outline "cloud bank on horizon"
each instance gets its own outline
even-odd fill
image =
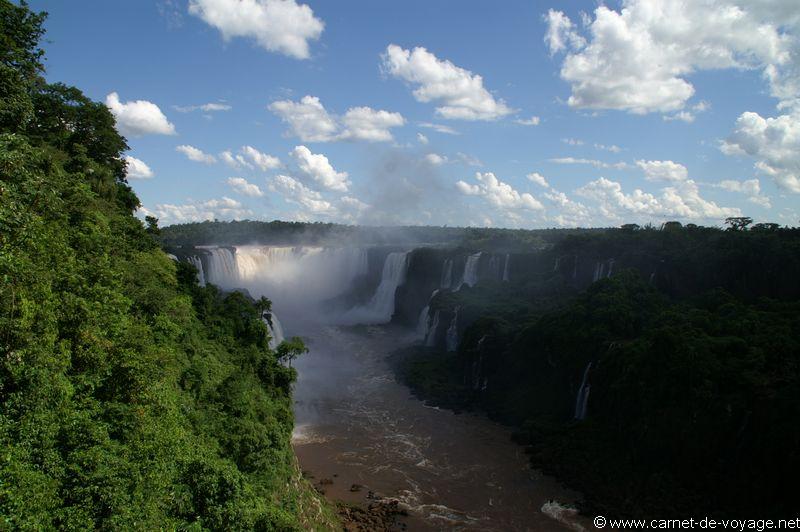
[[[151,74],[130,67],[125,75],[96,73],[92,82],[133,146],[126,158],[129,178],[142,199],[144,213],[155,215],[165,224],[214,219],[282,219],[367,223],[439,224],[524,227],[599,226],[672,220],[718,225],[728,216],[750,215],[757,219],[797,225],[800,212],[800,13],[795,0],[627,0],[599,6],[591,0],[575,0],[545,8],[512,4],[488,17],[489,6],[464,6],[459,31],[451,30],[446,9],[430,8],[423,23],[410,24],[427,4],[413,0],[402,8],[283,0],[187,0],[180,25],[144,15],[132,22],[153,30],[153,41],[175,59],[128,47],[124,39],[108,42],[109,55],[132,57],[151,66]],[[68,23],[80,14],[53,6],[50,23],[66,27],[60,39],[88,46],[93,38]],[[74,55],[57,58],[67,70]]]

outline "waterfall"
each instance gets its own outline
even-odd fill
[[[439,293],[440,289],[435,289],[430,296],[428,304],[424,307],[420,313],[416,330],[419,337],[424,340],[429,333],[430,311],[430,303],[438,293]]]
[[[224,288],[240,288],[239,280],[239,272],[235,255],[231,249],[222,247],[197,247],[208,251],[208,271],[204,273],[207,281]]]
[[[203,266],[201,259],[197,256],[188,256],[188,262],[194,266],[197,270],[197,278],[199,286],[206,286],[206,281],[204,273]]]
[[[457,351],[458,347],[458,314],[461,307],[456,307],[454,314],[446,333],[446,351],[451,352]]]
[[[425,340],[425,346],[430,347],[435,347],[436,343],[436,336],[439,328],[440,320],[440,310],[437,310],[434,314],[433,321],[431,326],[428,330]]]
[[[649,284],[653,285],[655,280],[656,275],[656,271],[654,270],[651,274],[649,278]]]
[[[169,253],[167,253],[167,256],[172,260],[177,262],[178,261],[179,261],[178,257],[173,254]]]
[[[444,289],[450,289],[452,284],[453,259],[446,259],[443,264],[442,274],[441,278],[440,287]]]
[[[608,262],[609,266],[608,267],[608,271],[606,275],[606,278],[611,277],[615,263],[615,259],[611,257]]]
[[[269,317],[265,319],[269,330],[270,336],[269,347],[274,350],[285,338],[282,326],[275,313],[273,311]]]
[[[428,326],[430,319],[430,306],[426,305],[420,312],[416,328],[416,332],[418,336],[424,340],[428,333]]]
[[[575,413],[574,418],[577,420],[581,420],[585,419],[590,387],[588,380],[589,373],[592,366],[592,362],[589,362],[586,367],[584,372],[582,381],[576,399]]]
[[[273,303],[273,307],[285,315],[286,311],[307,312],[311,308],[319,308],[320,304],[346,292],[356,278],[368,273],[367,249],[352,247],[271,246],[251,245],[232,248],[204,247],[208,254],[206,262],[209,266],[205,274],[205,281],[214,283],[224,289],[244,288],[254,297],[267,296]]]
[[[595,282],[599,280],[599,279],[603,277],[604,266],[603,262],[597,261],[593,277],[593,282]]]
[[[343,319],[345,323],[388,323],[391,319],[395,309],[395,294],[398,287],[404,283],[408,264],[407,256],[409,252],[391,252],[385,259],[380,283],[370,301],[364,306],[354,308],[344,314]]]
[[[510,254],[506,254],[505,256],[505,260],[503,270],[502,281],[507,282],[509,281],[509,270]]]
[[[478,252],[468,256],[466,262],[464,272],[461,283],[458,285],[466,284],[471,287],[477,283],[478,279],[478,268],[479,262],[482,252]]]
[[[553,272],[557,272],[559,270],[560,262],[561,257],[556,257],[554,264],[553,271]]]

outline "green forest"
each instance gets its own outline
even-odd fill
[[[223,294],[213,287],[197,287],[193,267],[171,261],[158,245],[154,220],[146,227],[132,214],[140,203],[126,181],[125,139],[117,133],[112,115],[103,104],[89,100],[76,88],[44,81],[40,43],[46,16],[4,0],[0,2],[0,407],[0,528],[26,530],[203,530],[301,530],[333,527],[336,518],[300,476],[289,440],[293,425],[290,393],[295,371],[279,362],[304,350],[298,341],[282,344],[275,353],[268,348],[269,332],[261,317],[270,310],[268,300],[255,302],[238,293]]]
[[[795,483],[800,473],[800,277],[800,229],[772,226],[708,228],[676,224],[657,230],[629,226],[592,235],[567,235],[537,262],[529,262],[512,283],[487,282],[436,295],[430,309],[451,317],[455,308],[467,324],[456,351],[425,347],[406,350],[395,357],[401,376],[423,399],[455,410],[474,409],[517,428],[516,439],[527,447],[533,464],[582,492],[586,513],[644,517],[656,515],[781,516],[791,518],[797,507]],[[617,269],[582,289],[574,285],[573,276],[594,265],[597,257],[616,257]]]

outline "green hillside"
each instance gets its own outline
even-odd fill
[[[0,528],[31,530],[72,529],[285,530],[333,527],[335,521],[327,507],[300,477],[289,441],[293,425],[290,393],[295,371],[280,364],[280,355],[268,349],[269,331],[261,319],[269,301],[252,302],[239,293],[224,294],[211,287],[197,287],[194,270],[169,259],[154,242],[155,223],[147,228],[132,214],[139,201],[126,182],[125,140],[116,132],[112,115],[103,104],[89,100],[76,88],[43,81],[40,43],[45,16],[4,0],[0,2],[0,437]]]

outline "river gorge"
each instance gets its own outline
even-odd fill
[[[583,529],[582,518],[562,506],[573,505],[580,496],[530,467],[523,448],[511,441],[511,431],[476,413],[457,413],[424,404],[397,380],[388,359],[397,349],[425,342],[458,343],[457,313],[441,326],[428,311],[427,300],[417,302],[426,306],[412,311],[421,319],[413,326],[392,320],[400,301],[394,299],[408,279],[411,249],[326,248],[253,246],[225,247],[200,247],[184,257],[198,267],[200,281],[216,284],[224,289],[244,289],[253,297],[265,296],[273,300],[272,337],[301,336],[310,351],[293,362],[299,376],[294,388],[295,414],[294,447],[303,471],[332,499],[360,503],[376,498],[395,500],[409,515],[402,520],[410,530],[548,530]],[[439,290],[458,290],[461,284],[474,284],[480,276],[495,276],[499,282],[509,278],[508,256],[472,254],[448,257],[432,275]]]

